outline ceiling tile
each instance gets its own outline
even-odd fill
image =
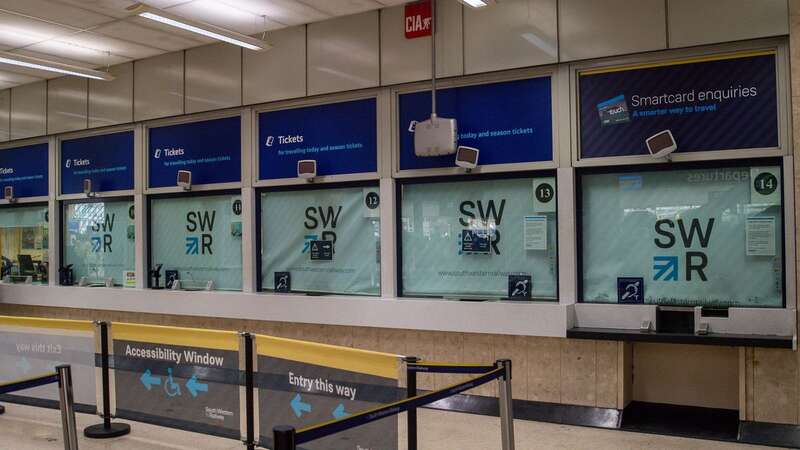
[[[340,16],[353,14],[381,8],[383,6],[375,0],[301,0],[305,3],[319,10],[334,16]]]
[[[217,0],[220,2],[254,14],[258,16],[266,16],[271,20],[289,26],[304,24],[327,19],[332,15],[301,2],[294,0]]]
[[[93,33],[111,37],[148,46],[170,52],[193,47],[212,41],[208,40],[196,39],[169,31],[153,28],[158,25],[144,19],[137,19],[148,23],[147,27],[131,21],[120,21],[94,29]]]
[[[20,47],[56,37],[76,33],[73,29],[52,24],[3,12],[0,12],[0,44],[12,47]]]
[[[186,18],[211,24],[247,35],[258,33],[267,30],[281,28],[281,24],[272,21],[263,17],[216,0],[197,0],[164,10]]]
[[[90,9],[52,0],[0,0],[0,9],[5,11],[38,18],[47,21],[82,29],[104,23],[115,19],[110,16],[91,11]]]

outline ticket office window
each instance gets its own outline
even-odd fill
[[[148,285],[152,288],[179,288],[183,290],[224,290],[237,291],[242,289],[242,244],[241,199],[239,191],[227,191],[222,193],[165,195],[149,197],[149,245],[150,249]],[[159,284],[156,287],[153,270],[158,268]],[[174,280],[179,280],[179,284],[175,287]]]
[[[84,286],[106,285],[107,281],[116,286],[130,285],[130,280],[134,279],[135,243],[134,208],[132,198],[110,200],[65,202],[62,207],[63,213],[62,229],[63,261],[62,266],[71,268],[73,281]]]
[[[281,188],[265,191],[260,194],[260,221],[261,273],[260,288],[265,291],[296,292],[380,296],[380,205],[379,189],[376,183],[358,183],[340,187],[306,189],[300,188]]]
[[[650,304],[674,306],[734,307],[766,307],[779,308],[784,306],[784,239],[782,165],[781,160],[770,159],[738,162],[648,166],[638,168],[589,170],[579,175],[579,230],[580,234],[582,301],[596,303]]]
[[[400,184],[400,265],[401,292],[403,296],[485,300],[500,299],[557,301],[557,228],[556,185],[554,172],[536,174],[471,177],[455,179],[428,179],[404,181]]]
[[[7,206],[0,209],[0,258],[2,262],[2,278],[4,282],[44,284],[48,283],[48,208],[46,204],[41,205]]]

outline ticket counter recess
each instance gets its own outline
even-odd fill
[[[44,142],[12,148],[0,149],[0,184],[4,192],[4,198],[0,202],[0,257],[2,261],[2,283],[47,284],[49,279],[49,246],[48,231],[49,227],[48,192],[49,159],[48,144]]]
[[[135,212],[133,199],[134,185],[134,130],[127,128],[110,132],[69,135],[59,139],[59,190],[61,226],[59,230],[61,246],[58,284],[63,286],[98,287],[135,287]]]
[[[576,207],[578,263],[576,278],[578,299],[567,336],[624,340],[792,347],[795,328],[794,236],[786,230],[794,230],[793,166],[788,134],[785,46],[737,51],[720,51],[701,56],[658,60],[621,60],[599,65],[577,65],[572,80],[577,90],[574,162],[576,168]],[[648,146],[647,139],[669,131],[672,147],[666,151]]]
[[[241,115],[217,113],[189,121],[185,119],[160,121],[148,125],[146,129],[147,177],[148,287],[152,289],[242,291],[242,241],[241,160]]]

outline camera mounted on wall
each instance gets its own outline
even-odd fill
[[[677,150],[677,144],[670,130],[664,130],[650,137],[645,140],[646,145],[651,156],[655,158],[665,158],[669,161],[671,161],[670,155]]]
[[[191,171],[183,170],[177,170],[177,186],[181,187],[185,191],[190,191],[192,186],[192,175]]]
[[[317,164],[316,160],[299,160],[297,163],[297,177],[305,179],[309,182],[313,182],[313,180],[317,175]]]
[[[9,203],[15,203],[17,199],[14,195],[14,191],[13,186],[5,186],[4,189],[4,196],[5,200]]]
[[[83,192],[86,196],[87,197],[91,198],[95,196],[95,193],[92,188],[92,180],[87,178],[83,180]]]
[[[468,174],[469,173],[478,166],[479,150],[478,148],[463,146],[459,146],[457,149],[455,161],[456,166],[464,168]]]

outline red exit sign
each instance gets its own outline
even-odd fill
[[[428,36],[431,36],[432,26],[432,19],[431,0],[425,0],[417,2],[405,4],[405,38],[411,39]]]

